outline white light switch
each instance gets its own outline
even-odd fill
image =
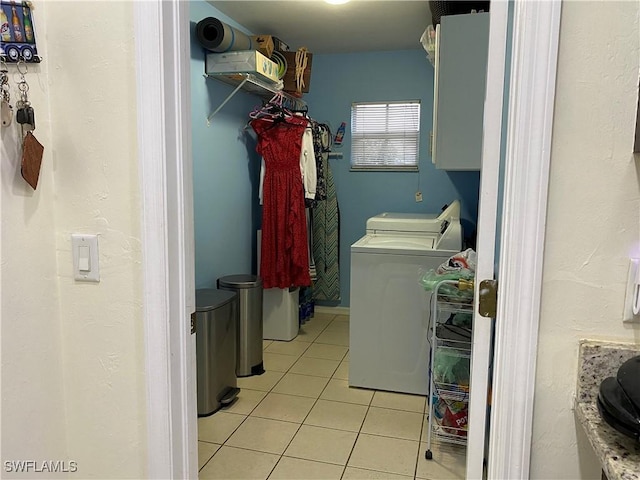
[[[79,252],[78,267],[81,272],[88,272],[91,270],[90,265],[90,248],[87,246],[79,246]]]
[[[100,282],[99,274],[98,251],[98,239],[97,235],[71,234],[72,244],[72,250],[74,274],[74,279],[78,281],[91,282]]]

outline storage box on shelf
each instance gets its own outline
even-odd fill
[[[251,37],[251,41],[255,43],[255,48],[259,51],[265,55],[270,58],[272,55],[273,51],[288,52],[290,47],[277,37],[270,35],[256,35]]]
[[[296,56],[299,52],[281,52],[287,62],[287,70],[283,78],[284,84],[284,91],[291,92],[297,92],[296,69]],[[303,85],[301,91],[303,93],[309,93],[313,54],[309,52],[306,52],[306,64],[302,75]]]
[[[251,36],[252,43],[255,44],[254,48],[267,57],[271,59],[274,49],[274,44],[273,37],[269,35],[258,35],[256,36]]]
[[[206,55],[205,73],[209,74],[251,74],[263,81],[276,83],[279,80],[277,64],[258,51],[254,50],[246,51],[235,51],[223,53],[212,53]]]

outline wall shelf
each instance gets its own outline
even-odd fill
[[[278,93],[282,94],[285,99],[290,103],[292,109],[302,109],[306,107],[306,103],[301,99],[277,89],[275,85],[259,80],[256,76],[246,73],[239,73],[237,74],[205,74],[205,78],[212,78],[222,82],[236,87],[227,97],[207,118],[208,126],[213,116],[217,114],[230,99],[241,89],[247,92],[255,95],[265,100],[269,100]]]

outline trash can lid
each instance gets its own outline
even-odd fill
[[[237,274],[222,277],[218,279],[218,286],[223,287],[239,289],[252,288],[262,286],[262,282],[261,278],[255,275],[245,274]]]
[[[217,309],[232,301],[236,298],[237,294],[233,291],[213,289],[198,289],[196,292],[196,312],[203,312]]]

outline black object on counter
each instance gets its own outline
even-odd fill
[[[601,383],[597,403],[598,409],[602,418],[612,427],[625,435],[640,441],[640,356],[636,356],[625,362],[619,369],[616,377],[608,377]]]

